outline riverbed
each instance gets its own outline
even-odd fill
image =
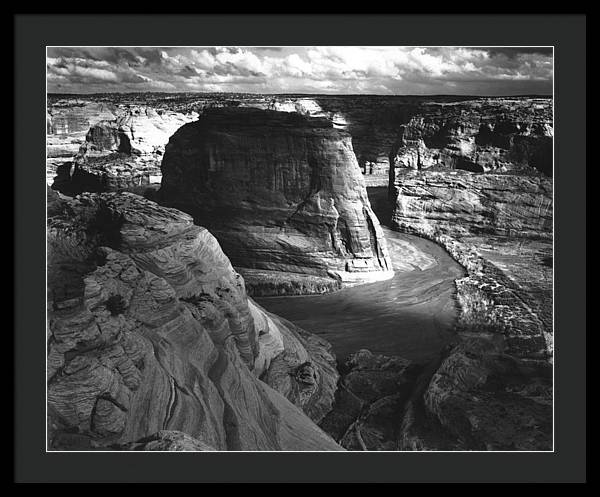
[[[322,295],[254,298],[257,302],[269,311],[284,317],[306,330],[321,336],[331,343],[338,360],[343,360],[350,354],[364,347],[377,354],[396,355],[421,363],[425,363],[436,357],[440,351],[453,337],[453,327],[457,312],[454,296],[454,280],[465,275],[464,269],[450,257],[444,249],[430,241],[416,236],[399,233],[383,226],[395,271],[393,279],[343,289],[333,293]]]

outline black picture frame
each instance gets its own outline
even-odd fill
[[[15,142],[14,183],[15,303],[14,348],[15,367],[14,400],[15,417],[14,478],[17,482],[324,482],[350,483],[365,482],[580,482],[586,480],[586,54],[586,17],[577,15],[258,15],[15,15],[14,20],[14,122]],[[553,453],[224,453],[77,453],[45,452],[45,301],[45,186],[43,162],[45,157],[45,47],[76,45],[334,45],[475,45],[554,46],[555,70],[555,449]]]

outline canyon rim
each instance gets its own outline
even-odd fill
[[[553,52],[552,47],[47,47],[46,179],[47,209],[47,451],[553,451],[553,241],[554,177]]]

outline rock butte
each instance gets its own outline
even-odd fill
[[[197,223],[208,227],[217,238],[236,267],[322,277],[332,276],[342,281],[351,283],[390,278],[393,272],[382,231],[369,203],[362,175],[353,152],[350,135],[334,128],[329,120],[302,116],[298,114],[247,108],[208,109],[197,121],[184,126],[175,133],[167,145],[161,167],[163,175],[158,202],[191,213]],[[282,273],[282,281],[293,276]]]
[[[164,430],[181,431],[214,450],[340,450],[339,446],[315,424],[330,410],[338,376],[328,343],[263,310],[246,296],[243,279],[236,273],[214,237],[204,228],[194,225],[190,216],[173,209],[165,208],[131,193],[85,194],[66,202],[49,190],[48,253],[48,296],[49,300],[48,365],[49,446],[54,449],[94,448],[137,443]]]

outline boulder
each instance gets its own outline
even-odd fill
[[[472,450],[552,450],[553,399],[552,386],[552,366],[545,361],[527,361],[507,354],[493,342],[480,339],[462,340],[445,358],[431,379],[423,398],[426,409],[458,442]]]
[[[364,349],[351,355],[341,367],[342,375],[333,408],[319,425],[330,434],[346,449],[359,451],[376,450],[397,450],[397,440],[404,413],[405,407],[414,386],[415,381],[422,367],[400,357],[379,355],[375,355]]]

